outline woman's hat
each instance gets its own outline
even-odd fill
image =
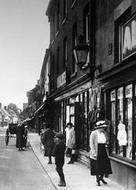
[[[55,137],[60,139],[63,140],[64,138],[64,137],[63,133],[57,133],[55,136]]]
[[[107,128],[108,126],[106,122],[107,121],[101,120],[97,122],[96,121],[96,125],[94,129]]]

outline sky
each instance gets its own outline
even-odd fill
[[[46,49],[49,47],[49,34],[50,36],[48,18],[45,14],[49,0],[0,0],[0,101],[2,104],[2,106],[6,106],[10,103],[15,103],[21,110],[23,107],[23,103],[27,103],[27,99],[26,92],[34,88],[40,76],[41,69]]]

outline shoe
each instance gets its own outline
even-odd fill
[[[100,186],[100,180],[97,180],[97,184],[95,185]]]
[[[57,185],[60,186],[66,186],[66,183],[65,182],[61,182]]]
[[[98,179],[101,181],[102,181],[103,184],[107,184],[107,182],[102,178]]]
[[[70,161],[66,164],[73,164],[75,162],[72,161]]]

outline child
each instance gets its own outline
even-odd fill
[[[57,171],[60,178],[60,182],[59,182],[58,186],[66,186],[65,177],[64,178],[63,167],[64,163],[65,151],[66,145],[65,147],[64,139],[64,135],[61,133],[57,133],[55,137],[55,145],[56,143],[53,153],[54,158],[55,156],[56,171]]]

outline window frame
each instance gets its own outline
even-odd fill
[[[136,150],[134,150],[134,136],[136,139],[136,130],[134,126],[135,126],[136,122],[136,81],[128,84],[126,84],[122,86],[117,87],[113,89],[108,90],[107,92],[109,95],[109,105],[110,105],[108,109],[110,113],[111,128],[110,130],[110,142],[111,140],[109,147],[110,145],[111,150],[110,151],[110,156],[114,156],[129,162],[136,164]],[[126,130],[128,130],[127,119],[126,114],[125,116],[127,109],[127,104],[126,106],[127,97],[125,93],[126,88],[130,86],[128,85],[132,85],[132,106],[132,126],[132,140],[131,144],[132,148],[131,156],[129,159],[126,152],[130,150],[124,149],[123,151],[123,155],[120,155],[119,153],[119,149],[117,139],[117,134],[118,130],[117,128],[119,120],[118,121],[117,108],[117,91],[119,88],[123,88],[123,122],[126,126]],[[114,113],[112,114],[112,102],[115,101],[115,113]],[[115,99],[113,100],[111,100],[111,92],[114,92],[115,90]],[[112,116],[114,114],[115,116],[115,122],[114,120],[115,126],[112,126]],[[112,131],[114,127],[115,133],[115,142],[112,141],[111,139],[113,139],[113,133]],[[128,132],[127,134],[127,141],[128,139]],[[129,147],[127,143],[126,149],[128,147]],[[114,147],[112,147],[113,145],[114,144]],[[110,111],[109,109],[110,107]]]

